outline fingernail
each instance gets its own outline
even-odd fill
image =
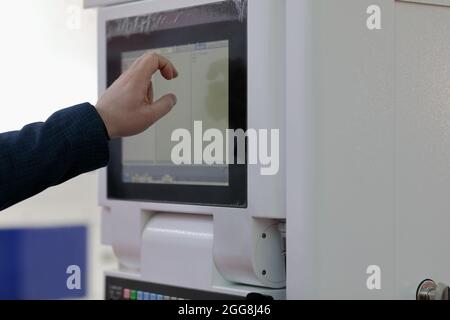
[[[177,103],[177,97],[174,95],[172,95],[173,106],[175,106]]]

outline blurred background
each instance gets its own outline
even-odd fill
[[[1,73],[0,73],[1,99],[0,132],[18,130],[28,123],[43,121],[57,110],[83,102],[95,103],[97,99],[97,52],[96,15],[94,10],[82,10],[82,0],[21,0],[4,3],[0,15],[0,36],[3,50],[0,50]],[[73,298],[103,299],[103,271],[116,263],[110,249],[100,246],[100,210],[97,204],[97,173],[89,173],[59,187],[53,188],[23,203],[0,213],[0,298],[71,298],[71,293],[61,290],[62,280],[66,278],[65,269],[53,270],[48,264],[51,260],[53,265],[80,264],[82,268],[83,287]]]

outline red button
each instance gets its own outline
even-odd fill
[[[123,294],[123,298],[126,300],[130,300],[131,294],[131,293],[130,289],[124,289]]]

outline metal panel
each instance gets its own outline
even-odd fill
[[[102,7],[114,5],[131,2],[142,1],[140,0],[84,0],[83,6],[86,8]]]
[[[450,0],[402,0],[397,2],[407,2],[421,4],[435,5],[442,6],[450,6]]]
[[[394,42],[394,2],[390,0],[376,1],[383,13],[383,30],[369,31],[366,27],[366,10],[375,1],[361,0],[322,1],[308,0],[303,2],[307,5],[310,21],[307,25],[307,42],[305,66],[310,66],[311,70],[308,74],[310,84],[306,84],[299,75],[297,82],[290,78],[290,108],[295,108],[295,84],[307,86],[305,92],[312,95],[301,100],[304,105],[297,105],[304,119],[301,123],[309,122],[310,129],[301,127],[296,131],[292,124],[289,134],[298,137],[306,160],[298,165],[308,167],[296,169],[294,163],[289,167],[288,176],[299,181],[309,179],[301,184],[307,188],[294,188],[295,182],[290,184],[288,220],[288,298],[355,299],[382,299],[394,297],[395,252],[394,143],[394,56],[393,52]],[[366,285],[367,278],[366,269],[373,264],[382,267],[382,290],[369,290]],[[289,41],[305,43],[301,36],[292,33]],[[304,193],[297,198],[308,200],[306,205],[299,201],[293,202],[296,193]],[[292,17],[298,16],[298,11],[291,11]]]
[[[450,82],[450,10],[443,1],[434,1],[428,6],[425,1],[378,1],[344,0],[337,2],[326,0],[303,0],[296,10],[290,9],[288,18],[309,17],[297,30],[304,28],[304,34],[288,33],[289,52],[288,65],[296,58],[304,59],[288,75],[288,115],[293,114],[293,120],[288,120],[290,140],[299,142],[297,151],[289,151],[293,157],[288,162],[288,298],[389,299],[414,299],[417,287],[424,278],[450,283],[450,260],[447,231],[450,224]],[[382,9],[382,30],[369,31],[366,27],[366,8],[375,3]],[[381,267],[381,290],[368,290],[366,268],[372,264]],[[302,125],[295,127],[295,119]]]
[[[450,262],[448,232],[450,225],[450,47],[450,8],[397,2],[396,7],[396,72],[396,206],[396,235],[397,245],[396,250],[397,264],[398,297],[414,299],[414,293],[419,283],[428,277],[446,283],[450,283]]]

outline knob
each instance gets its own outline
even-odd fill
[[[441,283],[437,283],[430,279],[425,279],[419,286],[416,295],[416,300],[450,300],[450,288],[448,285]]]

